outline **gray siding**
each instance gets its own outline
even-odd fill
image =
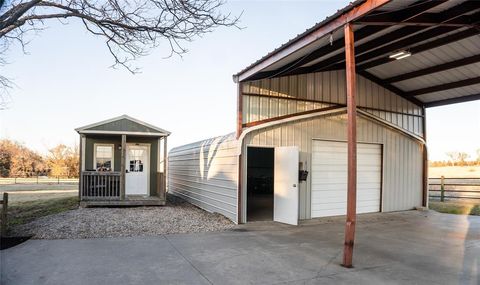
[[[94,164],[93,160],[94,156],[94,144],[114,144],[114,171],[121,171],[121,152],[118,148],[121,144],[121,136],[102,136],[86,135],[85,152],[85,170],[94,170]],[[150,144],[150,179],[149,177],[150,185],[150,195],[155,196],[157,195],[157,181],[158,159],[158,138],[144,137],[139,137],[127,136],[127,143],[145,143]]]
[[[243,123],[253,122],[269,118],[321,108],[334,104],[346,104],[345,70],[333,71],[298,75],[254,81],[242,83],[243,103]],[[393,124],[413,134],[423,136],[423,112],[422,108],[362,77],[357,75],[357,104],[359,108]]]
[[[107,123],[86,129],[86,130],[109,131],[135,132],[147,132],[159,133],[157,132],[159,131],[149,127],[130,120],[124,118],[124,119],[117,120]]]
[[[175,148],[170,151],[168,157],[168,192],[183,198],[195,205],[212,212],[217,212],[224,215],[234,221],[237,221],[237,194],[238,168],[237,141],[234,134],[218,137]]]
[[[383,183],[382,210],[386,212],[411,209],[417,206],[421,206],[422,200],[422,143],[418,142],[410,137],[393,129],[359,116],[357,124],[357,134],[359,142],[365,142],[378,143],[384,145],[383,164]],[[313,139],[320,139],[346,141],[346,114],[333,116],[319,117],[306,120],[287,123],[253,131],[245,136],[242,153],[245,154],[247,145],[260,146],[298,146],[300,151],[300,162],[307,162],[307,169],[311,174],[311,148]],[[300,183],[300,211],[299,215],[301,219],[310,219],[311,193],[310,186],[312,178],[309,174],[308,181]],[[246,156],[243,155],[243,165],[246,166]],[[244,175],[242,185],[246,185],[246,175]],[[242,171],[246,173],[245,166]],[[246,190],[242,188],[244,195]]]

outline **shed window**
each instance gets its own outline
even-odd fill
[[[113,171],[113,167],[114,165],[113,163],[114,159],[113,154],[114,146],[112,145],[95,145],[95,169],[98,171]]]
[[[132,172],[143,172],[143,168],[144,164],[142,160],[144,156],[144,152],[146,152],[142,149],[134,149],[129,151],[129,155],[130,159],[129,164],[129,171]]]

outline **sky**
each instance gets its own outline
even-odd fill
[[[55,20],[46,23],[46,29],[37,35],[32,35],[25,55],[18,46],[13,46],[7,55],[8,65],[2,67],[1,73],[11,78],[16,85],[10,92],[11,102],[8,109],[0,111],[0,138],[16,140],[41,153],[60,143],[71,145],[78,143],[78,135],[74,129],[91,123],[126,114],[170,131],[169,148],[235,131],[236,109],[236,86],[232,79],[232,75],[347,4],[349,0],[292,1],[228,1],[224,8],[236,16],[243,12],[240,25],[244,28],[220,28],[192,42],[183,44],[190,51],[181,57],[177,56],[166,58],[168,51],[167,46],[161,46],[133,64],[141,69],[141,73],[133,75],[123,68],[111,68],[113,61],[102,39],[89,34],[77,21],[71,19],[66,26]],[[480,148],[480,101],[427,109],[427,132],[430,160],[444,160],[446,151],[465,151],[474,157],[476,149]]]

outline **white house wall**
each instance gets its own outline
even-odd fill
[[[255,81],[243,82],[241,90],[243,98],[243,114],[242,118],[244,124],[285,115],[289,115],[302,112],[326,107],[335,104],[346,104],[345,71],[340,70],[289,76]],[[359,108],[393,124],[413,134],[423,136],[423,112],[422,108],[361,76],[357,76],[357,104]]]
[[[422,143],[398,131],[359,116],[357,124],[357,134],[359,142],[379,143],[383,145],[383,181],[382,210],[386,212],[411,209],[422,204]],[[278,125],[263,129],[253,131],[245,136],[243,146],[243,155],[246,153],[246,146],[298,146],[300,151],[300,162],[307,162],[307,169],[311,174],[311,163],[312,139],[347,141],[346,114],[332,116],[320,117]],[[308,180],[300,183],[300,199],[299,212],[300,219],[309,219],[311,211],[311,175],[309,175]],[[246,173],[246,154],[243,159],[243,173]],[[246,185],[246,175],[244,175],[242,185]],[[245,195],[246,189],[241,192]]]
[[[237,211],[237,192],[238,170],[237,142],[234,134],[218,137],[175,148],[169,152],[168,161],[168,189],[169,193],[176,195],[201,208],[224,215],[234,221],[236,221]]]

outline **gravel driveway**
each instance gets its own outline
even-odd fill
[[[219,214],[210,213],[196,207],[178,198],[169,197],[167,205],[159,207],[103,208],[81,208],[40,218],[32,222],[12,228],[13,235],[22,236],[30,235],[37,239],[60,239],[83,238],[121,237],[142,236],[154,236],[163,234],[220,231],[232,228],[234,224],[223,216]]]

